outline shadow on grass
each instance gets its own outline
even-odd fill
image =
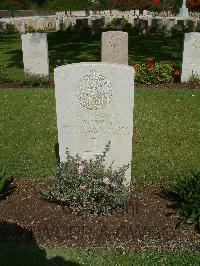
[[[23,57],[22,50],[13,50],[6,53],[8,54],[10,59],[9,59],[8,63],[8,67],[13,67],[17,68],[22,69],[24,68],[23,63]]]
[[[134,33],[129,33],[129,64],[138,63],[140,63],[145,60],[146,57],[152,57],[157,61],[173,62],[177,63],[177,64],[180,69],[181,65],[183,48],[183,35],[176,35],[172,37],[168,38],[167,38],[162,35],[154,34],[156,35],[148,34],[143,36],[137,35],[132,34]]]
[[[12,34],[14,35],[0,35],[0,48],[2,51],[2,53],[6,55],[7,59],[7,63],[8,67],[13,67],[23,69],[23,58],[22,51],[20,43],[21,43],[21,39],[20,35]],[[1,55],[1,51],[0,53]]]
[[[90,31],[82,32],[78,32],[74,30],[69,30],[65,32],[48,32],[48,47],[49,53],[50,73],[53,73],[54,68],[59,65],[83,62],[101,62],[101,34],[93,36],[92,37]],[[175,35],[170,38],[165,38],[164,36],[156,34],[139,35],[130,30],[129,32],[129,64],[142,63],[146,57],[152,57],[156,60],[172,63],[173,62],[177,63],[178,68],[181,68],[184,35]],[[6,55],[6,60],[9,67],[13,72],[17,69],[21,71],[23,68],[23,58],[20,44],[21,40],[19,35],[0,35],[0,56],[1,58],[1,53]]]
[[[0,264],[8,266],[19,266],[26,265],[33,266],[31,265],[44,266],[74,266],[80,266],[81,264],[71,261],[65,261],[62,257],[58,256],[48,259],[47,254],[45,250],[38,246],[37,242],[33,234],[30,230],[23,228],[14,223],[9,223],[5,221],[0,222]]]
[[[60,59],[61,64],[65,64],[65,62],[69,64],[73,63],[86,62],[96,62],[100,61],[101,57],[100,36],[93,36],[88,32],[79,33],[74,31],[69,31],[65,32],[53,32],[48,34],[49,57],[50,65],[50,71],[52,72],[54,68],[58,65]]]

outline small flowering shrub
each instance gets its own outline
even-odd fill
[[[47,76],[34,74],[26,73],[25,75],[25,79],[23,81],[24,84],[29,87],[43,87],[47,85],[48,83],[48,78]]]
[[[12,23],[8,23],[7,22],[6,27],[2,32],[2,34],[12,35],[13,34],[17,34],[18,32],[15,26],[16,25],[10,24]]]
[[[191,84],[193,84],[200,85],[200,75],[196,74],[192,72],[192,74],[189,78],[189,81],[187,81]]]
[[[175,70],[174,67],[169,64],[164,64],[156,62],[154,62],[152,58],[147,58],[145,63],[141,64],[133,65],[133,68],[134,66],[136,72],[135,75],[135,80],[143,84],[157,84],[173,82],[174,80],[174,74]]]
[[[2,83],[7,82],[11,80],[8,74],[7,67],[5,64],[1,63],[0,64],[0,83]]]
[[[106,146],[106,147],[102,155],[96,155],[94,160],[89,160],[89,161],[82,159],[78,154],[74,157],[70,155],[68,149],[66,153],[67,157],[65,163],[61,163],[55,175],[52,179],[52,184],[46,189],[42,193],[45,199],[49,200],[68,207],[74,212],[82,216],[113,212],[127,201],[128,197],[128,189],[124,184],[125,179],[124,175],[126,170],[129,168],[129,164],[122,167],[114,171],[112,169],[112,164],[107,170],[104,164],[107,152],[109,151],[110,145],[110,141]]]
[[[59,59],[55,61],[55,67],[62,66],[62,65],[66,65],[68,63],[67,60],[67,59],[62,58],[64,59]]]

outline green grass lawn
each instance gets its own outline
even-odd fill
[[[4,248],[0,250],[0,257],[1,265],[12,266],[44,266],[49,265],[70,266],[79,266],[83,265],[100,266],[106,265],[111,266],[141,266],[139,265],[146,266],[166,266],[172,265],[175,266],[180,265],[187,266],[189,265],[196,266],[200,264],[200,254],[189,253],[151,252],[138,252],[138,253],[116,250],[89,249],[61,248],[44,248],[40,247],[16,246],[4,246]]]
[[[64,60],[68,63],[72,63],[94,61],[101,61],[101,36],[92,36],[88,33],[81,34],[76,32],[71,32],[59,33],[52,32],[48,34],[49,57],[51,78],[53,78],[53,70],[58,63],[58,60]],[[169,63],[176,62],[179,68],[181,67],[183,47],[183,36],[174,36],[171,38],[165,38],[161,36],[139,36],[130,32],[129,35],[129,65],[133,64],[143,62],[146,57],[152,57],[156,60],[163,61]],[[21,46],[21,40],[20,35],[4,35],[0,34],[0,62],[7,63],[10,76],[15,80],[23,80],[23,64]]]
[[[134,178],[138,181],[163,181],[172,180],[179,175],[186,174],[200,169],[200,140],[199,136],[200,132],[200,90],[182,90],[136,89],[135,98],[134,123],[133,160],[133,166],[132,171]],[[5,166],[9,174],[19,177],[28,178],[37,178],[46,177],[52,175],[56,166],[56,161],[55,148],[57,141],[55,98],[53,89],[6,89],[0,91],[0,151],[0,163]]]

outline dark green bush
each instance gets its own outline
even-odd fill
[[[31,73],[27,74],[29,73],[25,74],[25,79],[23,81],[24,84],[29,87],[43,87],[47,86],[49,81],[47,76],[42,75],[30,74]]]
[[[12,34],[17,34],[18,32],[15,26],[16,25],[14,25],[10,23],[6,24],[6,29],[4,29],[2,33],[5,34],[11,35]]]
[[[131,25],[126,19],[122,18],[114,18],[111,22],[107,24],[106,29],[107,30],[116,31],[120,30],[119,31],[125,30],[123,31],[129,31],[127,30],[131,29]]]
[[[199,172],[180,178],[178,178],[174,184],[170,187],[170,192],[171,192],[177,197],[174,197],[174,205],[175,209],[181,216],[181,224],[190,223],[194,223],[200,230],[200,172]]]
[[[7,66],[5,64],[1,63],[0,64],[0,83],[2,83],[6,82],[11,81],[11,80],[8,73],[7,68]]]
[[[49,200],[68,207],[74,212],[82,216],[113,212],[127,201],[128,197],[128,188],[124,185],[125,179],[124,175],[126,170],[129,168],[129,165],[125,165],[117,170],[113,171],[112,168],[112,164],[107,170],[104,164],[106,155],[110,147],[110,141],[101,155],[96,156],[94,160],[83,160],[80,156],[76,155],[75,157],[69,155],[69,151],[66,152],[67,157],[65,163],[61,163],[55,175],[52,179],[52,184],[46,189],[42,193],[45,199]]]
[[[25,33],[43,33],[49,31],[45,28],[46,29],[36,29],[31,26],[29,26],[25,25]]]
[[[11,192],[12,188],[11,189],[10,185],[12,181],[12,178],[9,178],[7,174],[6,173],[5,169],[4,169],[0,167],[0,199],[6,195],[10,192]]]
[[[4,170],[1,168],[0,169],[0,199],[3,195],[3,192],[7,181],[7,177]]]

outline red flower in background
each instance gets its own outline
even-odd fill
[[[200,8],[200,0],[188,0],[187,2],[187,6],[188,8],[193,10],[198,9]]]
[[[172,66],[174,70],[176,67],[176,63],[173,63]]]
[[[174,78],[175,77],[179,77],[181,74],[179,70],[175,70],[173,73]]]
[[[153,60],[153,58],[149,57],[150,58],[146,58],[147,64],[148,69],[151,70],[154,65]]]
[[[152,0],[151,3],[153,6],[157,6],[161,4],[161,1],[159,0]]]
[[[153,65],[154,67],[154,64],[150,62],[150,63],[147,64],[147,66],[149,70],[152,69]]]
[[[153,62],[153,58],[149,57],[150,58],[146,58],[146,60],[148,63]]]

